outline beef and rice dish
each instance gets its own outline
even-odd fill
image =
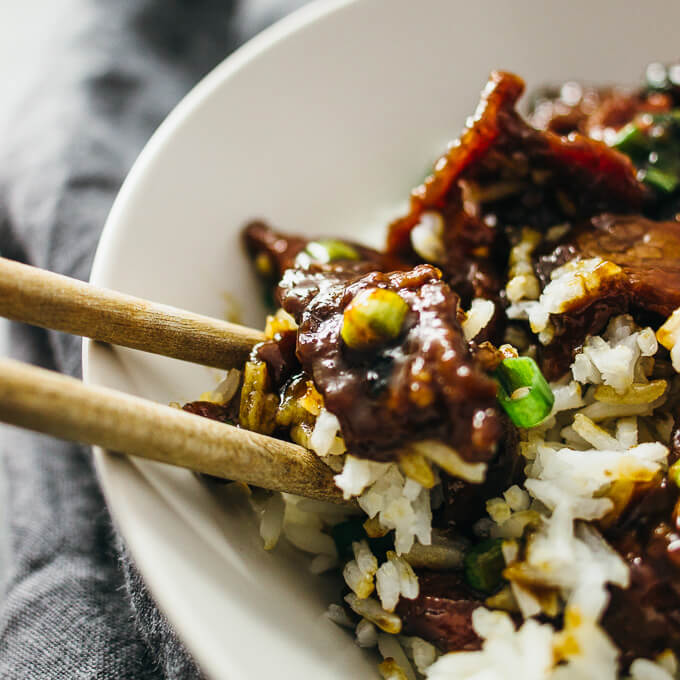
[[[343,507],[256,489],[250,491],[266,549],[273,549],[281,536],[312,556],[311,571],[341,571],[345,585],[327,616],[353,631],[359,646],[379,648],[383,678],[447,680],[626,678],[657,680],[677,678],[680,643],[680,66],[650,65],[645,86],[629,89],[570,83],[536,93],[526,117],[517,111],[525,83],[513,73],[492,72],[473,117],[411,196],[408,211],[388,226],[384,249],[377,251],[343,237],[308,239],[256,220],[243,228],[244,243],[274,308],[266,323],[266,341],[256,346],[242,371],[231,370],[217,389],[184,406],[188,411],[295,442],[312,450],[336,472],[335,482],[356,505]]]

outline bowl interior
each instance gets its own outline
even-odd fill
[[[498,68],[519,72],[531,88],[572,78],[599,81],[636,82],[648,61],[675,59],[680,4],[650,0],[641,14],[636,3],[575,1],[557,6],[529,0],[506,3],[465,3],[448,0],[367,0],[312,4],[257,37],[209,75],[177,108],[146,147],[121,191],[102,236],[92,277],[95,283],[218,317],[236,302],[244,324],[262,325],[264,312],[253,275],[239,244],[239,229],[248,218],[261,217],[282,228],[309,234],[346,234],[368,243],[381,243],[388,218],[402,208],[410,190],[472,112],[490,70]],[[341,592],[333,579],[310,577],[307,559],[284,546],[269,554],[262,551],[253,517],[234,489],[209,489],[187,472],[98,452],[98,468],[114,517],[155,597],[208,675],[220,679],[263,678],[268,672],[299,679],[377,677],[374,662],[353,644],[351,636],[325,619],[322,612]],[[216,371],[127,350],[84,344],[85,379],[165,402],[190,400],[216,383]]]

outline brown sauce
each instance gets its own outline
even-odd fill
[[[680,222],[655,222],[639,216],[624,216],[602,215],[587,222],[574,229],[559,246],[539,259],[536,266],[537,273],[544,285],[548,282],[552,271],[571,259],[600,257],[619,265],[622,270],[621,274],[605,284],[594,294],[574,302],[565,313],[551,316],[556,336],[544,352],[542,367],[548,377],[554,379],[564,374],[587,335],[600,334],[611,316],[628,312],[656,316],[660,323],[680,306]]]
[[[299,323],[297,355],[306,374],[311,376],[324,398],[326,407],[339,418],[348,450],[359,455],[380,460],[394,456],[394,450],[415,439],[436,438],[450,444],[469,460],[487,460],[493,455],[502,427],[495,399],[496,385],[475,363],[465,340],[458,318],[458,296],[440,279],[438,270],[428,265],[421,265],[411,271],[386,273],[374,272],[362,276],[338,268],[332,278],[327,271],[289,272],[280,285],[280,298],[283,306]],[[410,307],[401,334],[395,341],[369,351],[358,351],[345,346],[340,334],[345,308],[361,291],[377,287],[398,292]]]

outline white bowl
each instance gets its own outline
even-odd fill
[[[347,234],[380,242],[382,226],[472,111],[489,71],[497,67],[515,71],[525,78],[530,88],[570,78],[635,83],[649,60],[676,59],[680,4],[656,0],[645,3],[576,0],[558,5],[531,0],[507,2],[455,2],[451,0],[368,0],[313,3],[266,31],[228,58],[184,99],[150,141],[125,182],[104,230],[92,274],[92,282],[217,317],[224,313],[226,292],[240,300],[245,324],[260,325],[264,320],[253,275],[240,247],[239,228],[248,218],[260,216],[283,228],[310,234]],[[283,548],[267,554],[262,550],[254,521],[242,500],[227,492],[212,492],[189,473],[156,464],[135,462],[97,451],[97,467],[112,514],[154,596],[208,676],[228,679],[377,677],[375,662],[354,645],[350,635],[323,618],[324,609],[340,595],[331,579],[310,577],[306,559]],[[86,380],[166,402],[190,400],[215,383],[214,371],[132,351],[85,343],[83,359]]]

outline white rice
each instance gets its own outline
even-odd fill
[[[612,386],[618,394],[624,394],[631,386],[635,379],[636,362],[641,353],[639,340],[640,334],[634,333],[621,339],[613,338],[609,341],[599,336],[590,337],[576,360],[572,369],[574,378],[582,383],[603,384]],[[642,342],[646,352],[647,350],[644,338]]]
[[[321,573],[338,564],[338,555],[334,540],[327,532],[330,527],[347,518],[347,511],[331,504],[318,501],[313,501],[289,494],[274,494],[282,497],[284,506],[281,532],[291,544],[303,551],[315,556],[310,566],[310,570],[314,573]],[[277,503],[276,507],[281,508]]]
[[[550,323],[550,315],[565,312],[574,302],[596,293],[605,282],[620,275],[622,269],[613,263],[598,257],[587,259],[575,259],[554,270],[551,275],[551,281],[546,285],[537,301],[517,302],[511,305],[506,312],[511,319],[528,319],[533,332],[537,333],[541,342],[546,345],[553,338]]]
[[[260,534],[263,540],[265,550],[272,550],[277,544],[282,531],[284,516],[284,500],[280,493],[273,492],[263,505],[260,523]]]
[[[421,214],[419,223],[413,228],[410,234],[411,243],[416,253],[422,257],[426,261],[437,264],[443,264],[446,260],[446,251],[443,242],[444,223],[441,214],[435,211],[425,211]]]
[[[309,568],[311,573],[315,575],[319,575],[331,570],[339,566],[339,560],[335,557],[323,554],[318,554],[311,560]]]
[[[521,239],[511,250],[509,258],[508,281],[506,288],[507,299],[512,303],[516,303],[522,300],[535,300],[539,298],[540,290],[539,282],[534,272],[532,261],[532,254],[540,242],[542,237],[540,233],[528,228],[523,228],[521,234]]]
[[[466,314],[465,319],[462,324],[462,327],[465,339],[469,341],[473,339],[486,327],[493,317],[495,310],[495,306],[493,302],[489,300],[478,298],[472,300],[470,309]]]
[[[619,442],[615,436],[613,436],[586,416],[582,414],[575,414],[572,429],[584,440],[597,449],[623,450],[629,447],[624,447]]]
[[[227,373],[225,377],[217,386],[213,391],[213,397],[216,402],[222,404],[228,404],[235,395],[240,384],[241,376],[241,371],[234,369],[230,369]]]
[[[415,599],[420,591],[417,577],[410,564],[404,559],[398,556],[392,551],[388,551],[386,560],[378,569],[376,575],[376,584],[378,596],[384,609],[393,612],[401,596],[407,599]]]
[[[394,612],[401,598],[416,599],[420,589],[413,566],[441,569],[460,568],[467,546],[431,531],[432,504],[441,497],[437,466],[468,481],[483,481],[487,466],[467,463],[453,449],[436,440],[410,443],[399,463],[381,463],[346,455],[337,417],[322,408],[305,435],[307,443],[339,472],[334,479],[346,498],[354,497],[369,519],[365,529],[375,538],[393,530],[395,547],[380,565],[366,539],[352,543],[353,556],[341,569],[350,591],[344,601],[362,620],[355,626],[340,605],[332,605],[327,613],[330,619],[354,630],[359,647],[378,647],[385,660],[379,667],[383,677],[401,680],[425,674],[430,680],[499,680],[511,677],[533,680],[616,680],[618,651],[599,624],[608,603],[608,585],[627,587],[630,578],[626,564],[589,522],[604,518],[615,507],[607,492],[613,482],[651,481],[666,466],[673,419],[660,412],[673,388],[669,380],[650,380],[659,343],[667,347],[675,326],[665,335],[636,327],[629,315],[613,318],[603,335],[589,338],[571,366],[571,375],[552,385],[555,401],[550,414],[539,426],[521,433],[520,452],[526,459],[526,483],[512,486],[485,504],[489,516],[476,523],[477,534],[502,539],[509,585],[486,602],[498,610],[476,609],[472,624],[484,642],[481,651],[452,653],[438,657],[434,646],[419,638],[399,636],[403,624]],[[317,574],[339,566],[338,552],[328,530],[348,518],[348,509],[287,495],[273,494],[252,501],[261,514],[259,529],[267,549],[272,549],[282,534],[296,547],[313,555],[309,569]],[[549,316],[567,305],[574,291],[590,290],[618,272],[606,262],[592,260],[558,270],[538,301],[520,301],[535,328],[549,329]],[[636,660],[630,670],[630,680],[667,680],[677,673],[676,657],[667,655],[656,661]],[[495,309],[482,301],[474,301],[466,321],[466,334],[473,338],[489,321]],[[531,618],[540,614],[555,616],[564,612],[564,629],[558,631]],[[504,608],[521,612],[525,621],[516,631]],[[680,339],[680,309],[676,319]],[[225,382],[223,395],[232,390]],[[646,419],[654,414],[653,426]]]
[[[376,626],[366,619],[362,619],[357,625],[355,630],[356,640],[358,645],[363,648],[375,647],[378,642],[378,632]]]
[[[394,611],[399,600],[400,594],[400,584],[398,571],[394,563],[390,561],[386,561],[380,567],[376,575],[377,592],[383,607],[386,611]]]
[[[314,554],[314,555],[321,554],[337,559],[337,550],[333,539],[326,533],[320,529],[293,523],[285,523],[283,532],[289,542],[302,551]]]
[[[481,483],[485,478],[487,466],[484,462],[471,463],[463,459],[456,450],[440,441],[431,439],[409,443],[407,448],[420,454],[439,466],[450,475],[474,483]]]
[[[674,676],[662,666],[647,659],[637,659],[631,664],[630,673],[632,680],[674,680]]]
[[[378,634],[378,645],[380,653],[386,661],[392,660],[393,664],[381,665],[381,670],[388,669],[394,673],[394,665],[405,679],[410,680],[416,680],[416,676],[412,666],[400,644],[398,638],[392,635]],[[400,677],[398,672],[393,675],[383,674],[387,678],[393,677],[397,678]]]
[[[374,578],[378,569],[378,561],[372,553],[367,542],[364,540],[357,542],[353,542],[352,547],[354,554],[354,559],[347,562],[343,570],[343,576],[347,584],[360,599],[364,599],[370,596],[373,592],[375,588]]]
[[[517,485],[513,485],[503,493],[504,498],[511,511],[515,512],[519,512],[527,510],[530,504],[530,498],[527,492]]]
[[[512,511],[508,503],[503,498],[491,498],[486,503],[486,510],[491,519],[498,524],[501,524],[511,517]]]
[[[369,518],[377,517],[381,526],[386,530],[395,530],[395,549],[398,554],[408,553],[416,538],[424,545],[429,545],[431,541],[431,511],[429,490],[402,474],[397,464],[391,463],[379,463],[347,455],[342,473],[335,477],[336,484],[342,489],[346,498],[356,497],[360,507],[365,511]]]
[[[582,389],[580,384],[574,380],[563,385],[551,385],[553,393],[555,399],[550,416],[554,416],[563,411],[576,409],[585,405],[582,396]]]
[[[345,452],[346,448],[343,439],[340,435],[340,424],[336,416],[331,413],[323,407],[316,420],[309,442],[310,448],[318,455],[324,457],[330,455],[339,455]]]
[[[557,632],[549,625],[528,619],[517,631],[507,613],[478,608],[473,614],[473,627],[484,641],[482,651],[444,654],[426,670],[428,680],[506,680],[511,677],[526,680],[617,680],[616,664],[618,651],[599,626],[573,609],[567,611],[564,631]],[[631,665],[631,679],[636,680],[671,680],[675,677],[662,664],[639,658]]]
[[[385,463],[376,462],[347,455],[345,458],[342,472],[334,478],[337,486],[341,489],[346,500],[358,496],[363,492],[365,488],[372,484],[380,477],[385,474],[390,465]]]
[[[427,680],[506,680],[513,678],[524,680],[545,680],[553,664],[552,643],[554,632],[551,627],[529,620],[516,632],[509,615],[501,612],[491,612],[483,608],[478,608],[472,614],[473,628],[484,640],[482,651],[475,652],[461,652],[444,654],[427,671]]]
[[[638,329],[628,315],[613,319],[602,337],[589,338],[572,367],[573,382],[566,379],[552,386],[556,402],[549,417],[535,429],[522,432],[521,452],[527,460],[525,489],[514,486],[486,504],[492,525],[483,527],[491,536],[504,538],[503,551],[513,599],[526,621],[517,631],[506,614],[478,609],[473,615],[473,626],[484,642],[480,652],[451,653],[441,657],[427,670],[429,680],[499,680],[512,677],[547,680],[616,680],[618,650],[598,623],[609,602],[608,584],[626,588],[630,579],[627,565],[589,522],[602,518],[615,508],[607,493],[613,482],[644,482],[653,480],[667,465],[668,420],[655,410],[663,406],[670,387],[664,382],[649,379],[658,345],[651,329]],[[675,657],[655,661],[636,660],[631,668],[632,680],[667,680],[676,676]],[[601,263],[589,263],[565,282],[558,270],[553,283],[577,288],[597,284]],[[541,613],[556,616],[565,607],[564,630],[558,631],[531,618]],[[557,312],[560,295],[553,289],[547,301]],[[522,552],[516,539],[525,537],[527,527],[533,527]],[[664,441],[649,440],[651,431],[664,431]],[[654,413],[655,427],[650,430],[644,419]]]
[[[337,625],[345,628],[354,629],[355,625],[345,610],[345,608],[335,602],[329,605],[325,615],[334,623]]]
[[[673,366],[676,372],[680,372],[680,309],[678,307],[659,329],[656,334],[659,343],[669,350]]]
[[[383,631],[388,633],[397,634],[401,632],[402,623],[399,617],[393,613],[385,611],[377,600],[370,598],[361,599],[354,593],[349,593],[344,597],[345,601],[356,614],[363,617],[374,624]]]
[[[433,664],[438,655],[435,646],[419,637],[400,636],[399,640],[404,650],[418,672],[424,675],[429,667]]]

